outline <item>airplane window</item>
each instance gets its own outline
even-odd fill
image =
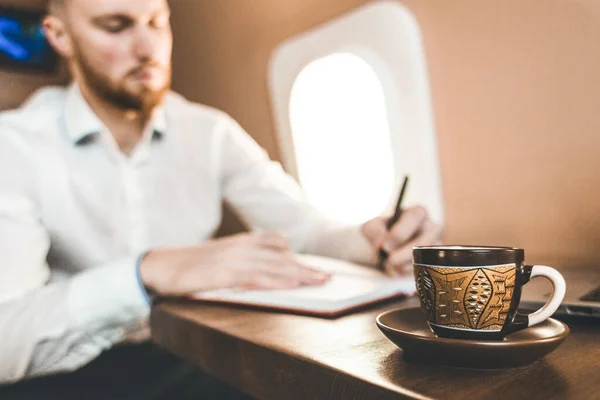
[[[444,223],[444,207],[434,117],[429,85],[429,75],[419,25],[410,10],[397,1],[384,0],[370,2],[313,28],[283,40],[274,48],[268,66],[267,79],[272,108],[274,126],[284,169],[300,182],[311,201],[324,212],[349,223],[359,223],[378,214],[392,214],[403,175],[409,175],[411,179],[404,204],[408,207],[417,204],[423,205],[435,222]]]
[[[363,58],[348,52],[332,54],[311,62],[298,75],[292,87],[289,106],[291,130],[299,180],[311,202],[325,214],[349,223],[359,223],[380,214],[385,210],[394,189],[395,173],[385,95],[381,81],[373,68]]]

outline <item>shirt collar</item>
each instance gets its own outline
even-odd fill
[[[65,108],[65,119],[67,132],[74,144],[83,143],[86,139],[99,134],[107,128],[93,111],[83,96],[78,85],[73,83],[68,90]],[[150,125],[152,137],[162,138],[165,134],[167,130],[167,122],[164,107],[158,107],[153,113]]]
[[[152,117],[150,126],[151,126],[153,137],[161,138],[166,134],[167,130],[167,119],[165,110],[163,105],[154,110]]]

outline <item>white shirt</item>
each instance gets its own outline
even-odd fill
[[[356,230],[327,220],[309,205],[298,186],[230,117],[214,109],[189,102],[170,92],[161,108],[156,111],[144,137],[129,157],[120,152],[112,136],[86,103],[77,86],[67,88],[48,88],[39,91],[20,109],[0,114],[0,384],[28,377],[76,369],[92,360],[104,350],[131,337],[147,324],[150,308],[137,276],[137,259],[143,252],[153,248],[196,245],[212,237],[221,222],[221,202],[225,200],[241,213],[252,229],[283,231],[288,235],[294,250],[363,261],[368,259],[367,245]]]

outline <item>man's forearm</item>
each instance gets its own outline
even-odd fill
[[[86,364],[115,343],[125,339],[128,333],[138,327],[138,322],[147,319],[150,309],[136,283],[134,257],[89,269],[69,279],[32,290],[21,297],[0,304],[0,339],[5,345],[0,348],[0,384],[10,383],[26,378],[74,370]]]
[[[317,230],[307,242],[306,253],[315,254],[354,262],[365,265],[375,265],[375,253],[371,245],[361,231],[361,226],[330,226]]]

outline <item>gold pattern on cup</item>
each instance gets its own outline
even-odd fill
[[[515,286],[516,268],[515,264],[490,267],[445,267],[425,266],[416,264],[414,273],[422,309],[431,323],[452,328],[475,330],[501,330],[508,314]]]

